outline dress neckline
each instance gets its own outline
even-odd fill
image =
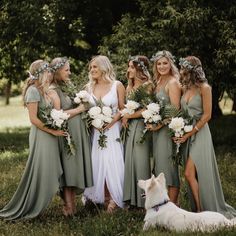
[[[104,98],[105,97],[111,92],[113,87],[115,83],[115,81],[114,81],[111,86],[108,92],[104,95],[98,99],[94,94],[92,90],[92,96],[97,100],[103,100]]]

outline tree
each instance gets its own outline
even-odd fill
[[[236,41],[236,24],[235,20],[236,12],[236,8],[233,1],[227,1],[219,0],[215,1],[211,0],[207,1],[165,0],[158,1],[153,0],[147,1],[143,0],[139,0],[140,6],[141,17],[134,17],[131,15],[126,15],[121,19],[120,23],[113,28],[114,32],[112,35],[104,38],[103,44],[100,48],[100,52],[109,55],[114,63],[122,67],[127,61],[129,54],[143,54],[149,57],[157,51],[165,49],[171,51],[177,58],[189,55],[194,55],[200,58],[208,79],[212,85],[213,89],[213,116],[217,116],[221,114],[218,103],[226,89],[233,98],[235,92],[235,83],[236,53],[235,47]]]

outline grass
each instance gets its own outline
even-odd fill
[[[9,222],[4,220],[0,220],[0,236],[11,235],[9,236],[28,235],[37,236],[46,235],[50,236],[65,235],[69,236],[76,235],[86,236],[115,235],[150,236],[183,235],[179,233],[169,232],[162,228],[154,228],[146,232],[142,232],[144,212],[120,210],[111,215],[107,214],[102,207],[96,207],[93,205],[83,207],[80,200],[81,196],[77,196],[77,208],[78,212],[74,218],[67,219],[62,216],[62,202],[59,196],[55,196],[47,209],[38,217],[33,220]],[[2,124],[3,119],[1,118],[2,129],[0,129],[0,209],[10,200],[16,189],[26,163],[28,154],[28,136],[29,128],[27,124],[25,128],[23,120],[18,121],[16,116],[18,112],[14,113],[15,115],[10,116],[14,109],[18,109],[19,104],[17,98],[14,105],[14,101],[5,111],[10,117],[15,120],[12,124],[8,126],[9,123]],[[236,126],[234,125],[236,121],[236,115],[228,115],[210,122],[212,133],[222,185],[226,202],[236,207],[236,146],[235,142]],[[218,231],[213,234],[201,233],[186,233],[185,235],[236,235],[236,228],[232,229],[223,229]],[[188,202],[186,196],[186,187],[183,176],[182,179],[180,199],[181,207],[189,209]],[[0,109],[4,108],[0,104]]]

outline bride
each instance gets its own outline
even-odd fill
[[[125,93],[125,89],[122,83],[116,80],[115,79],[115,74],[112,65],[107,57],[102,55],[98,55],[91,60],[89,64],[89,81],[87,85],[87,89],[91,95],[93,105],[96,105],[100,101],[106,106],[111,106],[113,113],[113,120],[104,128],[107,139],[107,145],[103,148],[100,147],[98,142],[100,133],[98,129],[93,128],[92,143],[92,165],[94,186],[85,189],[84,196],[85,198],[97,203],[105,204],[107,206],[106,210],[110,213],[117,207],[123,207],[123,190],[124,168],[123,145],[116,140],[120,137],[120,129],[121,125],[120,120],[120,113],[117,111],[124,108]]]

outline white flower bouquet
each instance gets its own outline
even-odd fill
[[[75,104],[79,104],[83,103],[84,104],[89,103],[91,95],[85,90],[81,90],[81,91],[75,94],[74,101]]]
[[[54,129],[59,129],[64,131],[67,132],[67,136],[65,136],[65,140],[66,148],[69,153],[70,154],[75,155],[75,148],[73,142],[69,133],[68,124],[68,122],[67,121],[70,115],[65,112],[62,111],[64,110],[59,110],[53,109],[50,107],[41,107],[39,111],[39,117],[42,122],[49,128]]]
[[[182,117],[173,117],[170,122],[168,126],[172,137],[181,137],[185,134],[192,131],[193,127],[190,123],[191,120],[187,119],[185,119]],[[172,157],[175,164],[177,164],[181,165],[183,160],[181,154],[179,153],[180,143],[174,143],[174,148],[173,155]]]
[[[100,133],[98,143],[101,148],[102,149],[106,147],[107,140],[107,136],[105,135],[105,131],[104,129],[106,125],[112,122],[113,118],[112,111],[111,107],[106,106],[102,105],[95,106],[89,109],[88,113],[90,118],[90,122],[92,126],[99,130]]]
[[[123,116],[126,114],[130,114],[130,115],[134,114],[136,110],[140,107],[140,104],[137,102],[132,100],[128,100],[126,104],[124,105],[125,107],[124,109],[120,111],[122,117]]]
[[[147,109],[142,112],[142,116],[144,119],[144,123],[147,124],[153,124],[157,125],[157,124],[162,122],[162,117],[160,113],[161,109],[161,105],[160,104],[156,102],[151,102],[153,103],[148,104],[146,108]],[[146,127],[143,131],[143,135],[141,137],[139,142],[142,143],[145,141],[145,134],[146,134],[148,130]]]

